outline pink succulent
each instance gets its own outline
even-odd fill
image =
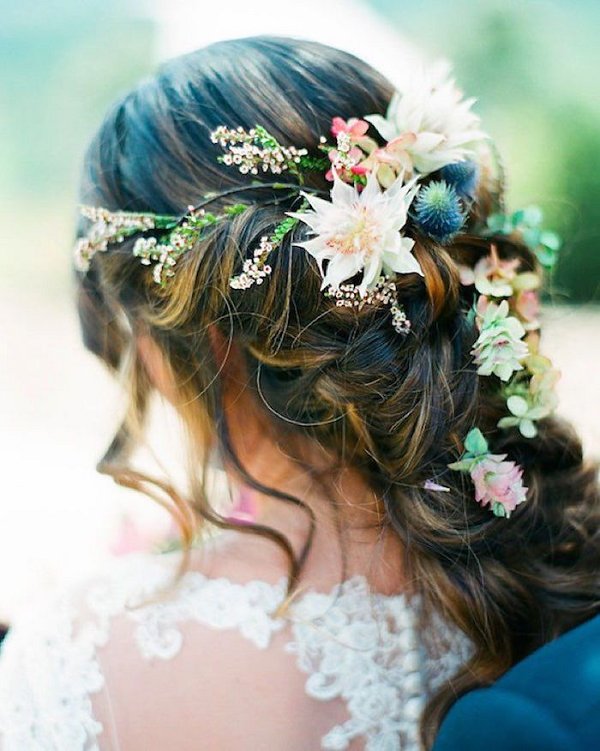
[[[538,292],[528,289],[520,292],[516,298],[515,307],[516,311],[523,320],[526,329],[530,330],[539,328],[539,322],[540,304]]]
[[[363,169],[363,174],[370,172],[376,173],[379,182],[384,189],[390,187],[401,173],[405,175],[410,175],[412,171],[412,164],[406,150],[413,142],[415,138],[414,133],[405,133],[391,141],[382,147],[370,146],[366,145],[367,156],[358,166]]]
[[[513,283],[517,275],[517,270],[521,263],[520,259],[499,259],[496,246],[492,244],[490,254],[480,259],[475,266],[473,272],[473,281],[479,293],[496,298],[509,297],[513,294]]]
[[[490,506],[494,515],[501,517],[509,517],[516,507],[525,501],[527,490],[522,481],[523,472],[522,468],[511,461],[506,461],[506,454],[498,455],[490,453],[488,443],[481,431],[477,428],[473,428],[468,433],[464,442],[465,451],[459,461],[449,464],[449,469],[470,474],[475,487],[475,500],[483,506]]]
[[[523,485],[522,478],[523,472],[522,468],[511,461],[505,461],[506,455],[489,454],[474,463],[469,471],[475,486],[475,499],[483,506],[490,506],[496,515],[509,517],[511,513],[518,505],[526,500],[527,488]]]
[[[376,160],[382,163],[386,163],[396,168],[410,173],[412,169],[412,163],[407,152],[407,147],[413,144],[416,140],[416,134],[408,132],[390,141],[383,147],[374,152]]]
[[[477,298],[476,307],[476,323],[479,330],[481,331],[484,317],[486,312],[488,308],[492,301],[485,295],[481,295]]]

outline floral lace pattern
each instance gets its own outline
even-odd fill
[[[2,751],[99,751],[98,738],[104,727],[94,718],[91,696],[104,688],[104,677],[97,658],[97,650],[109,640],[111,619],[129,606],[140,602],[167,585],[171,574],[168,568],[143,556],[131,556],[127,561],[119,562],[104,584],[94,587],[90,592],[87,603],[92,617],[83,619],[69,596],[43,602],[13,629],[9,633],[2,647],[0,663],[0,736]]]
[[[224,578],[211,579],[197,572],[188,572],[175,588],[167,589],[173,575],[169,567],[153,556],[132,556],[118,563],[115,574],[88,589],[84,603],[90,614],[82,619],[67,597],[31,618],[7,638],[0,662],[0,735],[3,751],[98,751],[102,725],[93,717],[92,696],[105,687],[96,651],[109,641],[111,620],[119,614],[133,620],[135,641],[143,657],[169,660],[179,653],[183,642],[181,627],[185,622],[195,622],[217,629],[234,629],[260,649],[267,649],[273,635],[290,625],[291,638],[285,646],[307,677],[305,685],[307,694],[321,702],[340,697],[346,705],[349,720],[332,728],[321,740],[322,749],[329,751],[345,750],[354,738],[364,737],[367,751],[417,750],[418,746],[418,724],[428,693],[450,677],[468,656],[469,646],[464,636],[450,632],[441,620],[428,640],[434,646],[426,648],[417,635],[418,604],[401,595],[387,596],[371,593],[364,577],[356,576],[337,585],[330,593],[306,592],[293,601],[284,619],[271,616],[285,596],[285,577],[276,584],[255,580],[240,585]]]
[[[426,691],[426,677],[422,671],[423,658],[416,634],[416,612],[403,595],[387,597],[370,593],[365,578],[355,577],[342,583],[329,595],[308,593],[294,611],[295,621],[293,627],[294,639],[285,649],[296,654],[299,667],[309,675],[306,684],[307,693],[314,698],[324,700],[340,697],[345,700],[350,718],[343,724],[335,726],[323,737],[321,747],[330,751],[346,749],[353,738],[364,736],[367,751],[392,751],[399,748],[418,749],[418,722],[423,708]]]

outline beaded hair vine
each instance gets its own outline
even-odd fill
[[[209,137],[224,152],[216,159],[247,177],[248,183],[206,196],[182,216],[108,210],[84,205],[80,211],[90,223],[87,233],[76,242],[75,266],[85,274],[96,254],[132,238],[132,254],[152,269],[153,280],[163,287],[175,273],[180,257],[192,251],[211,231],[257,204],[233,202],[246,192],[268,191],[267,205],[297,199],[297,210],[284,212],[281,220],[260,238],[229,283],[232,290],[244,292],[263,283],[273,271],[269,261],[287,237],[316,260],[321,278],[321,290],[337,307],[387,306],[394,330],[403,337],[410,333],[410,322],[398,294],[398,276],[425,274],[414,254],[415,234],[429,237],[442,246],[450,244],[465,229],[477,200],[478,187],[490,152],[488,136],[480,129],[480,119],[472,110],[475,99],[465,99],[443,65],[416,70],[409,85],[393,95],[385,116],[374,114],[347,120],[334,116],[331,126],[332,143],[323,135],[315,155],[303,147],[283,145],[262,126],[247,129],[218,126]],[[553,268],[561,245],[558,236],[541,228],[542,214],[535,206],[511,214],[493,213],[483,226],[469,226],[469,232],[489,241],[490,252],[472,268],[460,267],[462,284],[474,287],[476,303],[472,312],[479,334],[471,353],[480,375],[495,378],[507,412],[497,425],[501,430],[518,430],[528,439],[537,435],[537,423],[552,413],[556,406],[554,387],[559,374],[538,351],[539,273],[522,269],[520,259],[500,260],[495,246],[503,236],[516,236],[532,250],[543,268]],[[502,455],[492,454],[480,429],[473,428],[465,438],[463,455],[448,468],[469,474],[475,486],[475,499],[498,516],[507,516],[527,498],[522,469]],[[330,191],[305,186],[305,175],[317,173],[333,184]],[[426,481],[425,490],[439,493],[449,489],[433,480]],[[308,226],[308,239],[298,240],[294,237],[300,225]],[[214,214],[208,207],[228,199],[233,200]],[[258,181],[256,176],[275,175],[274,182]]]

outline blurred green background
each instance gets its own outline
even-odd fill
[[[600,5],[596,0],[553,0],[516,2],[447,0],[367,0],[370,5],[433,56],[445,55],[454,62],[457,79],[466,92],[477,97],[485,126],[499,144],[509,172],[509,206],[515,208],[535,201],[543,207],[549,226],[564,235],[566,242],[557,274],[556,290],[565,302],[600,302],[600,120],[599,53]],[[113,0],[57,0],[47,3],[0,0],[0,217],[2,229],[2,285],[46,295],[62,294],[69,283],[68,255],[79,161],[86,142],[109,102],[157,64],[157,24],[147,6]],[[298,32],[310,36],[310,25],[319,21],[307,18]]]

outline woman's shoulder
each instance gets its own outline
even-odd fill
[[[228,656],[245,659],[243,641],[265,649],[283,624],[269,616],[285,597],[285,581],[271,583],[257,578],[237,577],[235,566],[218,563],[222,558],[209,550],[193,554],[190,568],[181,575],[182,554],[132,554],[111,562],[99,575],[40,599],[11,627],[0,656],[0,747],[5,751],[28,749],[65,750],[91,748],[104,731],[102,748],[112,748],[105,735],[114,727],[114,706],[128,706],[130,714],[143,713],[139,698],[145,697],[144,704],[174,682],[166,665],[183,652],[219,656],[220,665],[227,671]],[[225,631],[243,633],[245,640],[230,641],[224,650],[218,634]],[[214,686],[219,674],[214,664],[215,676],[205,675],[203,683]],[[209,673],[211,659],[203,659],[202,671]],[[186,679],[179,670],[177,681]]]
[[[185,552],[179,551],[164,553],[133,553],[110,560],[95,574],[41,597],[26,610],[10,630],[2,654],[2,660],[15,649],[13,643],[35,644],[40,639],[48,646],[52,632],[61,633],[64,641],[81,642],[86,640],[98,647],[106,646],[115,621],[126,621],[132,624],[141,650],[143,646],[142,632],[149,630],[148,624],[152,621],[156,631],[159,622],[163,623],[189,620],[204,621],[215,627],[229,613],[226,625],[233,626],[232,613],[242,611],[247,615],[250,609],[273,612],[285,597],[287,579],[283,576],[276,577],[264,567],[248,565],[236,560],[234,547],[227,539]]]

